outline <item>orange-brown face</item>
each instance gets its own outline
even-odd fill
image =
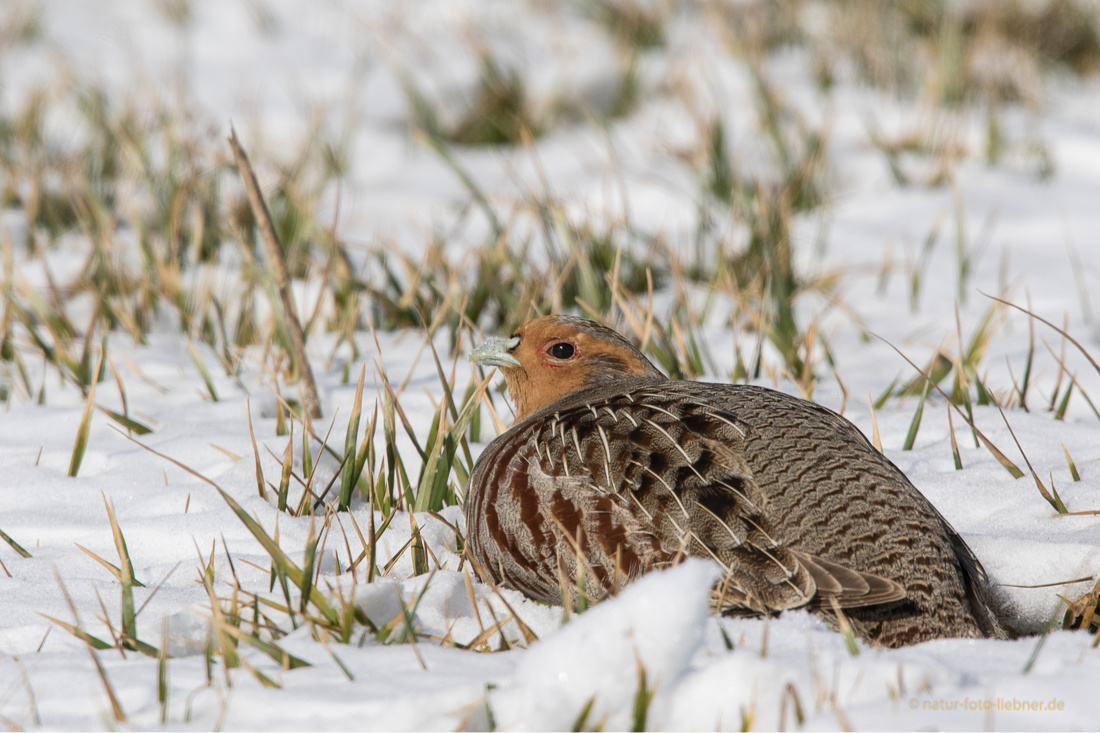
[[[547,316],[530,321],[519,328],[507,339],[491,339],[473,351],[471,361],[500,367],[508,385],[510,395],[515,405],[517,421],[549,404],[580,390],[627,376],[648,375],[658,378],[664,377],[637,349],[615,332],[591,321],[569,316]]]

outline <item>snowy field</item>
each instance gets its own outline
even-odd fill
[[[1094,588],[1100,569],[1100,368],[1100,287],[1100,83],[1060,67],[1036,66],[995,45],[969,62],[1017,89],[1014,100],[944,106],[919,73],[906,94],[867,83],[853,59],[829,47],[827,25],[861,12],[833,3],[795,3],[800,42],[763,42],[768,3],[630,3],[660,18],[661,39],[632,49],[600,20],[608,3],[300,0],[7,0],[0,6],[1,284],[0,342],[0,725],[15,729],[753,729],[1095,729],[1100,716],[1098,636],[1061,628],[1067,604]],[[189,252],[152,276],[145,243],[164,240],[163,221],[202,240],[201,205],[163,205],[142,170],[168,170],[166,150],[184,150],[180,169],[223,181],[207,202],[223,212],[241,195],[225,139],[233,123],[270,198],[293,189],[277,182],[316,174],[316,155],[296,169],[297,152],[323,140],[337,162],[308,202],[318,241],[338,239],[355,276],[382,289],[377,252],[385,251],[402,287],[445,260],[456,264],[433,287],[459,308],[497,229],[533,272],[553,265],[532,200],[554,200],[564,230],[610,232],[626,254],[697,266],[749,245],[748,211],[710,200],[716,119],[737,181],[766,191],[791,180],[782,151],[804,154],[817,133],[825,146],[809,160],[819,196],[784,219],[801,288],[793,304],[806,371],[799,379],[776,341],[762,337],[729,285],[711,287],[672,268],[634,296],[662,324],[680,318],[702,346],[702,379],[727,382],[759,353],[750,381],[815,399],[880,437],[883,449],[963,536],[1013,604],[1014,641],[941,640],[899,650],[857,649],[805,611],[765,620],[711,618],[705,602],[715,569],[700,560],[651,576],[578,616],[487,586],[461,562],[462,512],[455,504],[431,513],[371,506],[357,490],[349,512],[335,512],[341,478],[319,503],[302,494],[306,478],[318,494],[339,471],[360,370],[366,367],[357,445],[377,413],[375,475],[393,445],[414,485],[426,446],[445,395],[425,329],[407,325],[368,297],[347,301],[321,245],[293,282],[300,312],[315,315],[307,344],[325,415],[304,463],[300,420],[285,436],[278,397],[297,399],[262,284],[240,295],[263,271],[232,240],[209,259]],[[435,107],[441,129],[451,129],[487,71],[481,56],[517,73],[541,131],[529,145],[435,144],[412,100]],[[72,176],[96,181],[97,129],[121,144],[114,196],[75,206],[74,222],[52,229],[31,209]],[[431,339],[458,402],[478,377],[466,360],[472,335],[440,328]],[[965,361],[969,400],[956,408],[933,389],[923,400],[918,372],[941,350],[948,394]],[[272,577],[276,560],[232,506],[235,502],[315,585],[303,604],[301,578]],[[230,321],[254,307],[254,337],[240,342],[183,315],[215,311]],[[74,374],[90,372],[105,355],[80,470],[68,475],[89,399]],[[127,134],[126,108],[138,119],[166,109],[176,125],[144,147]],[[103,322],[113,301],[94,285],[125,271],[135,318]],[[468,446],[473,460],[495,433],[488,405]],[[1015,479],[965,423],[968,408],[979,431],[1024,475]],[[386,374],[403,413],[386,436]],[[89,123],[99,89],[112,116],[99,129]],[[286,511],[277,506],[288,441],[292,441]],[[83,151],[73,170],[46,166],[66,149]],[[531,315],[486,310],[478,328]],[[511,417],[493,379],[493,405],[505,425]],[[600,310],[630,332],[621,304]],[[449,481],[461,497],[462,448]],[[783,112],[776,144],[765,109]],[[1001,406],[980,404],[975,376]],[[485,288],[519,288],[490,274]],[[989,296],[1029,309],[1049,326]],[[142,434],[107,410],[152,429]],[[1081,2],[1098,28],[1097,3]],[[1063,514],[1042,496],[1057,491]],[[171,149],[171,134],[195,144]],[[341,320],[349,301],[361,317]]]

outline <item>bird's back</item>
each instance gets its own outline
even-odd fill
[[[769,500],[767,514],[793,548],[858,570],[895,580],[906,588],[906,599],[890,604],[851,609],[846,614],[860,635],[891,647],[942,637],[1005,637],[1005,632],[991,608],[985,572],[967,545],[898,468],[874,448],[852,423],[826,408],[769,389],[736,385],[708,385],[701,389],[681,381],[683,393],[714,401],[746,423],[744,459]]]

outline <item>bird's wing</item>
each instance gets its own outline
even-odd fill
[[[525,441],[525,483],[548,518],[547,526],[558,544],[569,549],[565,570],[607,589],[654,567],[673,564],[688,555],[714,558],[727,572],[714,591],[717,604],[727,612],[769,613],[810,604],[831,604],[833,598],[843,607],[870,605],[904,598],[904,590],[892,581],[859,572],[792,550],[775,531],[766,511],[767,500],[739,452],[747,428],[734,415],[661,387],[605,394],[592,401],[576,401],[529,423],[515,437]]]

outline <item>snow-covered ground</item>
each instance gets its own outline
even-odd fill
[[[1004,410],[1019,448],[996,407],[975,407],[975,425],[1026,473],[1015,480],[953,415],[963,470],[954,470],[946,403],[931,397],[912,451],[902,450],[918,400],[893,398],[874,414],[885,451],[960,532],[1015,605],[1015,626],[1027,635],[1013,641],[940,640],[901,650],[847,649],[843,638],[803,611],[768,620],[714,619],[705,610],[713,569],[701,560],[649,577],[563,625],[563,612],[466,579],[452,525],[464,525],[458,507],[413,517],[432,556],[432,574],[414,575],[409,514],[399,513],[379,541],[379,565],[400,554],[387,576],[369,583],[345,571],[362,546],[354,530],[371,524],[366,505],[333,522],[316,560],[324,592],[353,600],[378,627],[412,608],[417,643],[383,644],[360,625],[347,645],[285,622],[280,647],[311,665],[284,670],[255,648],[240,646],[244,665],[227,670],[220,654],[207,661],[211,604],[201,578],[210,565],[217,594],[228,597],[234,575],[243,590],[270,597],[269,556],[213,486],[146,448],[189,466],[241,504],[300,566],[312,520],[290,516],[257,495],[249,410],[264,476],[276,485],[288,438],[276,436],[275,398],[262,382],[264,351],[248,351],[240,381],[224,375],[212,350],[198,346],[220,400],[212,402],[184,338],[167,319],[141,344],[112,331],[108,351],[125,389],[128,412],[155,430],[132,441],[96,412],[78,478],[66,476],[86,400],[42,363],[24,331],[14,331],[45,404],[20,396],[11,371],[0,373],[13,392],[0,413],[0,529],[32,557],[0,541],[0,723],[15,728],[160,727],[196,729],[559,729],[583,725],[617,730],[637,724],[639,699],[652,694],[643,724],[654,729],[1085,729],[1100,721],[1100,652],[1087,632],[1036,634],[1100,576],[1100,491],[1100,420],[1081,393],[1100,401],[1100,375],[1072,345],[1063,362],[1079,382],[1061,422],[1049,410],[1064,342],[1056,331],[1005,308],[979,369],[989,388],[1008,399],[1035,345],[1028,408]],[[827,96],[813,85],[804,51],[779,51],[765,65],[769,80],[810,126],[828,129],[829,202],[794,222],[795,258],[804,274],[840,273],[845,312],[808,298],[796,304],[803,325],[818,316],[832,352],[836,379],[823,367],[813,397],[872,433],[871,399],[916,374],[890,344],[924,367],[938,346],[955,355],[999,295],[1065,328],[1096,359],[1100,346],[1100,85],[1074,78],[1051,78],[1039,110],[1006,106],[1000,115],[1009,153],[994,167],[982,160],[985,117],[899,100],[844,79]],[[470,195],[439,157],[410,133],[399,72],[413,74],[441,97],[475,83],[479,42],[520,64],[537,104],[564,89],[597,105],[616,81],[614,44],[572,8],[537,2],[195,2],[184,26],[168,23],[163,4],[133,0],[51,0],[39,3],[41,38],[0,49],[0,95],[14,109],[29,88],[76,74],[121,96],[147,88],[186,89],[198,125],[237,126],[246,147],[294,148],[319,109],[326,128],[350,131],[349,168],[340,192],[338,233],[354,254],[382,240],[417,256],[434,233],[445,232],[459,249],[484,241],[484,222],[465,211]],[[666,45],[641,59],[642,105],[608,128],[578,123],[554,128],[531,149],[460,150],[462,165],[503,211],[530,187],[550,188],[580,218],[630,216],[632,225],[691,251],[701,192],[683,152],[698,144],[698,119],[721,113],[741,161],[765,161],[748,69],[706,30],[707,16],[686,12],[668,24]],[[406,331],[355,335],[360,354],[345,384],[346,345],[330,360],[336,335],[317,333],[308,344],[335,444],[342,442],[361,363],[367,364],[366,415],[381,396],[370,376],[380,359],[394,383],[409,380],[400,401],[417,435],[426,435],[443,392],[422,333]],[[121,619],[120,583],[85,551],[119,563],[106,504],[113,505],[137,577],[137,638],[158,647],[169,638],[166,703],[158,699],[158,659],[116,649],[95,652],[47,615],[110,641]],[[888,136],[935,125],[962,149],[944,185],[900,187],[868,137],[872,123]],[[7,209],[0,220],[0,245],[13,256],[11,283],[21,293],[45,290],[44,266],[60,288],[79,274],[92,245],[74,234],[43,255],[27,253],[25,217]],[[752,335],[730,333],[720,313],[704,329],[718,382],[729,378],[735,343],[751,352]],[[1071,515],[1058,517],[1037,489],[1020,449],[1046,487],[1055,486]],[[96,403],[122,411],[120,391],[111,377],[98,385]],[[485,635],[494,654],[462,649],[500,621],[500,633]],[[69,305],[74,323],[89,323],[92,305],[78,299]],[[472,374],[461,353],[454,366],[459,391]],[[42,123],[63,134],[69,121],[62,111]],[[960,285],[958,240],[971,264]],[[325,457],[317,475],[332,476],[338,462]],[[910,296],[914,271],[923,273],[915,305]],[[110,694],[128,721],[115,722]],[[788,380],[762,382],[795,393]],[[1071,479],[1067,452],[1081,475]]]

